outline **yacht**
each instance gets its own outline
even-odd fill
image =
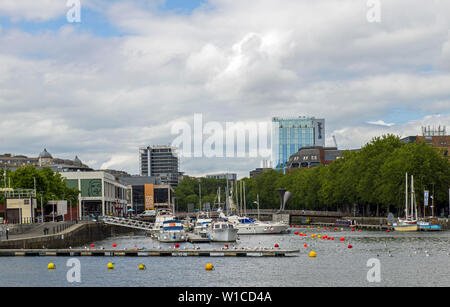
[[[235,242],[237,239],[238,230],[233,223],[226,221],[216,221],[218,222],[214,222],[211,224],[210,233],[210,237],[211,241],[216,242]]]
[[[235,215],[227,217],[229,221],[233,223],[238,230],[238,235],[263,234],[278,234],[282,233],[287,232],[289,227],[287,224],[280,222],[264,222],[250,218],[246,217],[240,217]]]
[[[408,200],[408,175],[406,172],[406,185],[405,200],[406,198],[405,205],[405,218],[401,219],[399,218],[397,223],[393,223],[394,230],[397,231],[405,232],[418,231],[417,206],[415,206],[414,180],[414,176],[411,176],[411,199],[410,203],[411,207],[409,211]]]
[[[182,222],[178,220],[167,220],[169,221],[164,221],[162,227],[157,235],[157,239],[161,242],[166,243],[183,242],[187,240],[186,235]]]
[[[151,236],[154,238],[158,239],[158,236],[163,226],[163,223],[167,221],[173,220],[175,219],[173,214],[171,210],[165,209],[161,209],[157,211],[157,212],[154,225],[153,224],[153,228],[150,232]]]

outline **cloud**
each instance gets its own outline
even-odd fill
[[[380,120],[376,121],[371,121],[367,122],[368,124],[375,125],[383,126],[387,127],[391,127],[395,125],[394,123],[385,123],[384,121]]]
[[[38,22],[46,21],[64,16],[66,11],[69,9],[66,5],[67,0],[19,0],[21,1],[13,0],[2,0],[0,3],[0,16],[6,16],[10,18],[13,22],[18,22],[22,20],[31,21],[40,21]]]
[[[335,134],[340,147],[360,147],[374,136],[386,133],[417,134],[422,123],[414,120],[421,117],[424,123],[437,120],[448,125],[448,113],[450,109],[450,38],[450,1],[382,1],[382,23],[369,23],[366,19],[367,7],[365,1],[257,1],[235,1],[213,0],[185,15],[159,10],[160,1],[82,1],[83,9],[92,10],[101,15],[121,35],[101,37],[95,35],[88,22],[75,25],[66,24],[55,30],[29,31],[18,24],[12,27],[2,26],[0,33],[0,130],[0,151],[36,155],[46,146],[54,155],[72,158],[76,154],[84,161],[92,161],[94,168],[106,167],[123,169],[132,173],[138,173],[138,148],[143,145],[170,144],[175,136],[170,134],[172,123],[178,120],[192,121],[194,113],[202,113],[205,121],[217,121],[224,126],[226,121],[269,121],[274,116],[296,116],[307,115],[326,119],[326,133],[328,137]],[[0,1],[0,15],[15,20],[47,21],[64,15],[67,8],[64,1],[27,1]],[[261,163],[258,159],[193,160],[182,160],[181,170],[195,174],[226,171],[234,171],[244,174]],[[398,120],[389,116],[393,109],[421,115]]]

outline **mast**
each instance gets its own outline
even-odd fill
[[[244,213],[247,217],[246,206],[246,196],[245,185],[245,181],[243,181],[243,194],[244,198],[243,196],[244,208]]]
[[[226,202],[226,213],[228,217],[229,215],[229,195],[228,197],[229,192],[228,179],[226,179],[226,190],[225,192],[226,196],[225,194]]]
[[[412,174],[411,177],[411,205],[410,203],[411,207],[411,216],[413,219],[414,215],[414,179]]]
[[[260,209],[259,198],[259,194],[257,194],[257,204],[258,208],[257,206],[258,212],[258,220],[260,220]]]
[[[408,173],[406,173],[406,183],[405,200],[405,217],[407,220],[408,216],[408,193],[409,195],[408,190]]]

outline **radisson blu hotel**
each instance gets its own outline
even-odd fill
[[[325,119],[317,119],[313,117],[298,117],[286,118],[274,117],[272,120],[272,158],[275,169],[283,171],[290,156],[298,151],[301,147],[308,146],[325,146]]]

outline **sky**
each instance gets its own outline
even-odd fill
[[[139,172],[138,147],[150,145],[170,145],[176,137],[172,130],[176,123],[186,122],[193,126],[194,114],[202,114],[203,122],[217,122],[224,127],[226,122],[269,122],[273,116],[312,116],[325,119],[326,143],[332,147],[334,135],[340,149],[360,148],[374,137],[389,133],[401,136],[420,135],[422,125],[445,125],[450,128],[450,1],[446,0],[322,0],[318,1],[228,0],[80,0],[80,22],[69,22],[67,15],[75,0],[0,0],[0,152],[36,156],[45,148],[55,157],[74,159],[75,155],[92,168],[124,170],[134,175]],[[242,176],[261,164],[261,157],[207,158],[209,157],[181,158],[180,170],[194,176],[224,172],[235,172]],[[374,12],[380,12],[376,21],[367,17]]]

